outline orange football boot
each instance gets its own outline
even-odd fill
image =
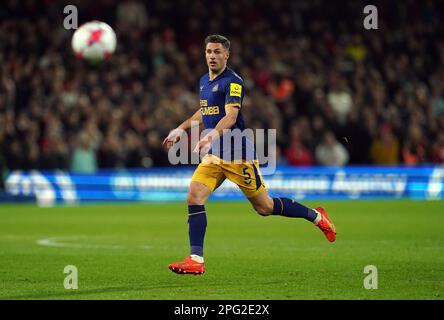
[[[170,264],[168,267],[170,270],[178,274],[185,274],[202,275],[205,271],[205,267],[204,263],[200,263],[192,259],[189,255],[184,261]]]
[[[336,239],[336,229],[334,225],[330,219],[329,218],[324,208],[320,207],[318,207],[314,209],[315,211],[321,214],[321,220],[315,225],[323,232],[326,237],[330,242],[334,242]]]

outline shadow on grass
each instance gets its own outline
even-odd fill
[[[183,285],[175,285],[167,284],[169,285],[149,286],[128,286],[114,287],[91,289],[84,290],[80,289],[74,290],[67,290],[56,292],[40,292],[25,294],[6,296],[1,297],[0,300],[17,300],[28,299],[32,300],[43,299],[53,299],[58,300],[71,299],[76,300],[85,299],[84,296],[94,294],[123,292],[130,292],[142,290],[153,289],[171,288],[178,287],[183,287]],[[105,300],[108,298],[102,298],[99,300]]]
[[[83,289],[71,290],[67,290],[56,292],[40,292],[25,294],[6,296],[0,297],[0,300],[67,300],[65,299],[74,300],[81,300],[88,299],[84,296],[94,294],[115,293],[120,292],[122,293],[138,291],[145,291],[155,289],[163,289],[184,288],[184,284],[180,283],[175,285],[169,284],[157,285],[153,286],[145,285],[112,287],[91,289],[81,290]],[[144,298],[142,295],[137,298],[130,297],[112,298],[114,300],[133,300],[133,299],[158,300],[155,298]],[[253,286],[262,285],[279,284],[279,281],[270,281],[272,282],[257,283]],[[201,283],[187,283],[185,287],[201,287]],[[212,283],[210,287],[226,286],[225,281],[220,283]],[[92,300],[106,300],[111,299],[106,297],[95,298]]]

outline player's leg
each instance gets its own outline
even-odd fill
[[[213,191],[208,186],[196,181],[191,181],[187,197],[188,213],[189,236],[190,246],[190,255],[197,259],[198,261],[203,262],[203,247],[204,239],[207,223],[207,219],[205,205],[206,201]]]
[[[262,192],[253,196],[248,198],[253,207],[260,215],[265,216],[273,215],[290,217],[291,218],[303,218],[315,224],[324,234],[331,243],[336,240],[336,230],[334,225],[329,218],[324,208],[320,207],[313,209],[307,207],[291,199],[282,197],[271,198],[268,194],[267,190],[263,190]]]
[[[219,165],[214,158],[208,155],[202,159],[202,161],[196,169],[192,177],[187,197],[188,211],[189,236],[190,242],[190,255],[200,257],[203,262],[203,244],[207,222],[205,203],[213,191],[216,190],[225,179],[223,172]]]
[[[278,197],[280,198],[274,198],[270,197],[266,189],[264,189],[263,192],[248,198],[248,199],[257,213],[263,216],[275,215],[279,215],[288,217],[301,218],[305,219],[311,222],[317,223],[321,217],[314,209],[311,209],[295,201],[288,198]]]
[[[204,204],[212,192],[212,189],[206,185],[196,181],[191,181],[187,196],[188,212],[189,239],[190,243],[190,254],[184,261],[170,264],[169,269],[174,272],[180,274],[202,274],[205,272],[205,268],[203,256],[203,246],[207,223],[206,211]]]
[[[203,246],[207,223],[205,203],[213,191],[223,182],[225,178],[222,171],[218,165],[202,162],[198,167],[193,175],[187,196],[188,212],[189,239],[190,243],[190,255],[182,262],[175,263],[168,265],[171,271],[181,274],[201,274],[205,272],[203,253]]]
[[[257,161],[252,163],[234,164],[227,164],[223,165],[224,172],[227,178],[238,185],[244,194],[249,200],[256,212],[263,216],[278,215],[294,218],[303,218],[312,222],[322,230],[329,241],[334,241],[336,237],[336,233],[334,225],[328,217],[324,209],[320,207],[315,209],[309,208],[291,199],[282,197],[275,198],[271,198],[268,194],[263,181]]]
[[[287,216],[285,217],[303,218],[311,222],[317,223],[321,217],[314,209],[311,209],[293,200],[286,198],[271,198],[268,193],[266,189],[264,189],[263,192],[248,198],[248,199],[257,213],[263,216],[276,215]]]

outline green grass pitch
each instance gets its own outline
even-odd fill
[[[213,202],[207,203],[208,223],[205,250],[207,272],[202,276],[175,275],[167,269],[167,264],[183,259],[188,253],[188,234],[185,203],[147,204],[85,205],[77,207],[40,208],[32,205],[0,205],[0,299],[241,299],[444,299],[444,203],[437,201],[341,201],[303,202],[311,206],[322,203],[337,226],[339,239],[334,243],[329,243],[321,232],[307,221],[282,217],[262,217],[254,213],[247,202]],[[78,290],[66,290],[63,285],[65,276],[64,267],[68,265],[75,265],[78,270]],[[375,265],[378,271],[378,290],[364,289],[365,265]]]

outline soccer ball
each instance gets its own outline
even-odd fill
[[[93,62],[99,62],[112,55],[115,51],[117,40],[114,30],[106,23],[98,21],[92,21],[82,25],[74,32],[71,45],[75,55],[83,59]]]

